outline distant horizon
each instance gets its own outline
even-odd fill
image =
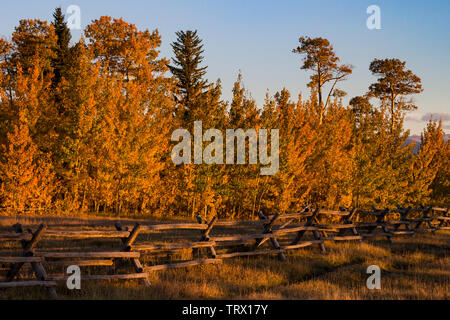
[[[65,13],[68,6],[74,4],[81,8],[81,29],[104,14],[135,24],[140,29],[159,30],[162,40],[160,56],[170,59],[172,55],[170,44],[175,40],[175,32],[179,30],[196,29],[203,40],[205,53],[204,65],[208,66],[206,78],[212,83],[221,78],[223,99],[230,102],[232,95],[231,90],[239,72],[242,72],[245,87],[261,109],[267,90],[272,95],[284,88],[289,90],[294,100],[301,92],[304,98],[310,95],[306,86],[310,74],[300,69],[301,57],[290,51],[298,45],[298,38],[303,35],[325,37],[330,41],[342,63],[355,65],[354,73],[338,87],[349,93],[343,100],[345,106],[353,96],[364,94],[375,79],[368,69],[370,61],[376,58],[394,57],[406,61],[406,66],[422,79],[424,93],[411,96],[420,109],[406,114],[405,129],[411,129],[410,135],[420,135],[430,118],[437,120],[442,119],[444,132],[450,133],[450,113],[448,104],[450,100],[450,62],[447,55],[450,50],[450,3],[446,1],[397,1],[393,3],[386,1],[348,1],[344,7],[336,1],[328,0],[319,4],[302,1],[250,1],[243,3],[234,0],[226,2],[189,1],[136,1],[125,9],[118,1],[84,1],[46,0],[32,4],[22,1],[5,4],[3,12],[9,13],[0,20],[0,36],[9,38],[20,19],[32,18],[51,21],[53,10],[60,5]],[[370,30],[366,27],[367,7],[374,4],[381,9],[381,30]],[[81,37],[81,31],[72,29],[72,38],[75,42]],[[323,21],[316,21],[319,15]]]

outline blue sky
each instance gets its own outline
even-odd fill
[[[304,35],[325,37],[330,40],[342,62],[351,64],[355,67],[353,75],[339,87],[349,93],[346,101],[353,96],[363,94],[375,79],[369,72],[368,67],[373,58],[397,58],[407,61],[407,67],[422,78],[424,92],[413,97],[420,110],[409,113],[406,125],[415,134],[420,133],[425,125],[424,119],[429,118],[430,114],[435,118],[442,117],[446,131],[450,131],[450,0],[419,1],[341,0],[297,1],[281,0],[138,0],[118,1],[52,0],[31,1],[15,0],[2,4],[0,16],[0,36],[9,38],[19,20],[25,18],[37,18],[50,21],[54,7],[61,6],[64,12],[69,5],[78,5],[81,10],[82,29],[92,20],[104,15],[120,17],[142,29],[158,29],[162,37],[161,55],[171,57],[170,43],[175,40],[175,31],[182,29],[197,29],[205,47],[205,63],[208,67],[207,78],[211,81],[222,79],[224,98],[230,100],[232,85],[241,69],[245,86],[261,106],[268,88],[271,95],[285,86],[295,99],[300,92],[308,96],[306,84],[309,80],[309,74],[299,68],[301,64],[300,56],[294,54],[290,51],[297,46],[299,37]],[[376,4],[381,8],[381,30],[370,30],[366,28],[367,6]],[[73,31],[73,38],[78,39],[81,31]]]

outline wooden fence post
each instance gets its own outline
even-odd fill
[[[407,217],[408,214],[412,211],[412,207],[410,206],[406,208],[400,207],[402,206],[397,206],[397,211],[400,215],[400,219],[399,221],[400,223],[395,225],[393,231],[395,232],[399,229],[402,224],[404,225],[407,231],[412,232],[412,236],[414,237],[415,236],[414,231],[411,227],[410,224],[411,223]]]
[[[342,216],[341,223],[344,224],[354,224],[353,219],[357,212],[357,208],[353,208],[349,210],[343,207],[338,208],[343,212],[347,211],[350,212],[346,215]],[[352,228],[351,227],[351,231],[354,236],[359,236],[359,234],[356,228],[356,226]],[[340,229],[339,234],[340,235],[344,235],[346,230],[347,229]],[[361,242],[363,241],[362,238],[357,241]]]
[[[416,230],[421,226],[423,222],[428,221],[429,218],[428,215],[432,208],[431,206],[425,207],[421,206],[419,210],[420,211],[422,212],[422,216],[416,220],[417,222],[415,226],[414,225],[414,230]]]
[[[254,251],[265,242],[269,239],[270,239],[272,245],[276,250],[280,250],[281,248],[276,238],[275,237],[272,237],[268,238],[256,239],[256,243],[254,245],[252,249],[254,249],[251,251]],[[268,223],[264,224],[264,229],[262,234],[268,234],[272,233],[272,230],[273,226],[278,218],[279,218],[279,214],[277,212]],[[286,261],[286,257],[283,252],[278,252],[278,256],[281,261]],[[268,220],[262,212],[258,212],[258,216],[260,220]]]
[[[128,252],[132,251],[132,246],[136,239],[141,229],[141,225],[137,222],[136,224],[132,230],[127,238],[121,238],[123,245],[123,249],[122,247],[121,251]],[[145,269],[138,258],[131,258],[131,261],[137,273],[144,273]],[[142,279],[144,283],[147,287],[151,285],[150,281],[148,279],[148,274],[147,277],[143,278]],[[116,222],[115,226],[118,231],[123,231],[123,228],[120,222]]]
[[[41,224],[34,233],[30,230],[27,231],[33,235],[30,241],[22,240],[22,246],[23,250],[22,255],[25,257],[30,257],[34,255],[33,250],[42,236],[46,229],[46,224]],[[48,276],[46,271],[41,262],[31,262],[31,265],[35,274],[36,278],[41,281],[48,281]],[[7,277],[7,281],[11,282],[19,273],[24,264],[25,263],[20,262],[12,265],[8,273]],[[45,287],[47,293],[51,298],[56,299],[57,295],[54,287],[50,286]],[[17,233],[24,233],[23,227],[21,224],[17,224],[13,226]]]
[[[303,225],[306,227],[314,227],[315,222],[316,224],[316,219],[320,211],[320,208],[316,208],[313,212],[307,219],[306,223]],[[319,230],[312,230],[315,240],[319,241],[321,242],[318,242],[319,247],[322,253],[326,253],[326,250],[319,232],[317,231]],[[303,237],[307,230],[300,230],[297,234],[295,239],[292,241],[291,245],[295,245],[298,244]]]
[[[383,209],[385,210],[375,209],[377,208],[373,206],[374,213],[377,215],[377,219],[375,223],[377,225],[371,230],[373,231],[379,226],[381,226],[384,233],[386,233],[387,240],[391,243],[393,243],[392,236],[389,234],[392,232],[390,232],[385,224],[386,221],[385,220],[386,215],[389,213],[389,209],[387,208]]]
[[[200,241],[210,241],[209,234],[211,231],[214,225],[217,221],[218,220],[218,216],[216,215],[207,223],[207,227],[206,229],[202,231],[202,235]],[[213,245],[212,245],[209,247],[208,248],[212,258],[216,258],[217,256],[217,254]],[[203,221],[200,216],[200,221],[198,218],[198,221],[202,223]]]

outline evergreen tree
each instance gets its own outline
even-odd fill
[[[382,103],[389,101],[390,122],[391,132],[395,130],[395,124],[400,118],[400,122],[404,112],[417,109],[415,105],[402,99],[402,97],[412,94],[419,93],[423,91],[420,78],[413,73],[412,71],[405,68],[407,62],[403,62],[398,59],[374,59],[371,63],[369,68],[373,75],[378,76],[377,82],[370,85],[368,95],[381,99]]]
[[[175,57],[172,58],[173,66],[169,66],[170,70],[179,82],[178,86],[184,98],[183,104],[187,110],[186,111],[189,115],[192,101],[196,95],[197,95],[207,88],[207,81],[203,78],[206,73],[207,66],[200,67],[204,57],[202,56],[203,50],[202,40],[198,36],[196,31],[186,30],[188,31],[176,31],[177,39],[172,45],[173,52]]]
[[[70,48],[69,46],[71,38],[71,34],[66,22],[64,20],[65,18],[60,7],[58,7],[53,14],[54,21],[52,22],[57,40],[55,51],[56,55],[52,62],[53,68],[54,69],[53,88],[57,88],[60,83],[62,78],[68,67],[69,61]]]
[[[310,86],[318,96],[318,102],[319,124],[322,124],[325,112],[326,112],[330,99],[334,95],[344,93],[341,91],[336,91],[335,88],[338,82],[345,80],[352,72],[352,66],[348,65],[338,65],[340,60],[335,53],[333,47],[327,39],[321,38],[300,37],[299,40],[300,44],[297,48],[293,49],[293,53],[303,54],[305,55],[301,69],[314,71],[310,78],[311,80],[308,86]],[[327,97],[324,102],[322,91],[324,87],[327,83],[331,84]]]

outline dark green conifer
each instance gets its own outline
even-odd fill
[[[207,81],[203,78],[206,73],[207,66],[200,67],[204,57],[202,56],[203,50],[202,40],[198,36],[196,31],[186,30],[188,31],[180,31],[176,32],[177,40],[171,45],[174,53],[173,65],[169,67],[172,73],[179,81],[179,88],[184,97],[184,105],[189,110],[192,99],[204,90],[207,86]]]

